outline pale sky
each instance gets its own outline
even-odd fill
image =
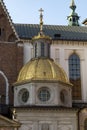
[[[39,11],[38,11],[41,7],[44,11],[43,16],[44,20],[44,24],[59,25],[67,25],[68,21],[67,20],[67,16],[69,16],[71,9],[69,8],[71,1],[72,0],[3,0],[6,6],[6,8],[7,8],[12,20],[15,23],[21,23],[38,24],[39,22]],[[75,3],[77,7],[76,10],[76,14],[77,12],[80,17],[80,19],[79,23],[81,24],[84,20],[85,19],[87,18],[87,0],[75,0]]]

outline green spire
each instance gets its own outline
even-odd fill
[[[72,9],[71,13],[67,18],[69,23],[67,24],[70,26],[79,26],[79,21],[78,23],[79,18],[78,14],[75,12],[76,6],[74,0],[72,0],[70,5],[71,11]]]
[[[70,6],[70,7],[75,13],[76,6],[74,0],[72,0]]]

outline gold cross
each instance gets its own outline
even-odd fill
[[[40,32],[44,31],[43,30],[43,17],[42,13],[44,10],[42,8],[39,10],[40,14]]]
[[[39,11],[42,15],[43,10],[44,11],[41,7]]]

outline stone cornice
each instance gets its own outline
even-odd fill
[[[53,40],[52,42],[53,46],[55,44],[65,45],[63,44],[68,45],[76,45],[74,46],[79,45],[84,45],[82,46],[87,45],[87,41],[80,41],[76,40],[78,41],[74,40],[76,41],[71,40],[73,41],[69,40]]]
[[[18,107],[14,107],[16,110],[21,112],[22,111],[39,111],[37,112],[42,111],[56,111],[54,112],[58,111],[63,112],[61,111],[66,112],[74,112],[72,111],[78,112],[79,108],[73,108],[75,107],[68,108],[70,107],[65,107],[59,106],[61,107],[57,106],[22,106]]]

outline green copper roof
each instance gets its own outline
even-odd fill
[[[67,17],[68,21],[68,25],[71,26],[79,26],[79,21],[78,23],[79,18],[78,14],[75,12],[76,6],[74,0],[72,0],[70,6],[71,10],[71,14]]]
[[[49,36],[53,38],[51,39],[57,40],[55,39],[66,40],[77,40],[82,41],[80,40],[85,41],[87,40],[87,27],[83,26],[68,26],[52,25],[44,25],[43,28],[43,32],[46,33],[44,34]],[[39,24],[14,24],[15,30],[16,28],[17,33],[19,36],[19,38],[24,39],[30,39],[36,35],[38,34],[40,27],[39,29]]]

